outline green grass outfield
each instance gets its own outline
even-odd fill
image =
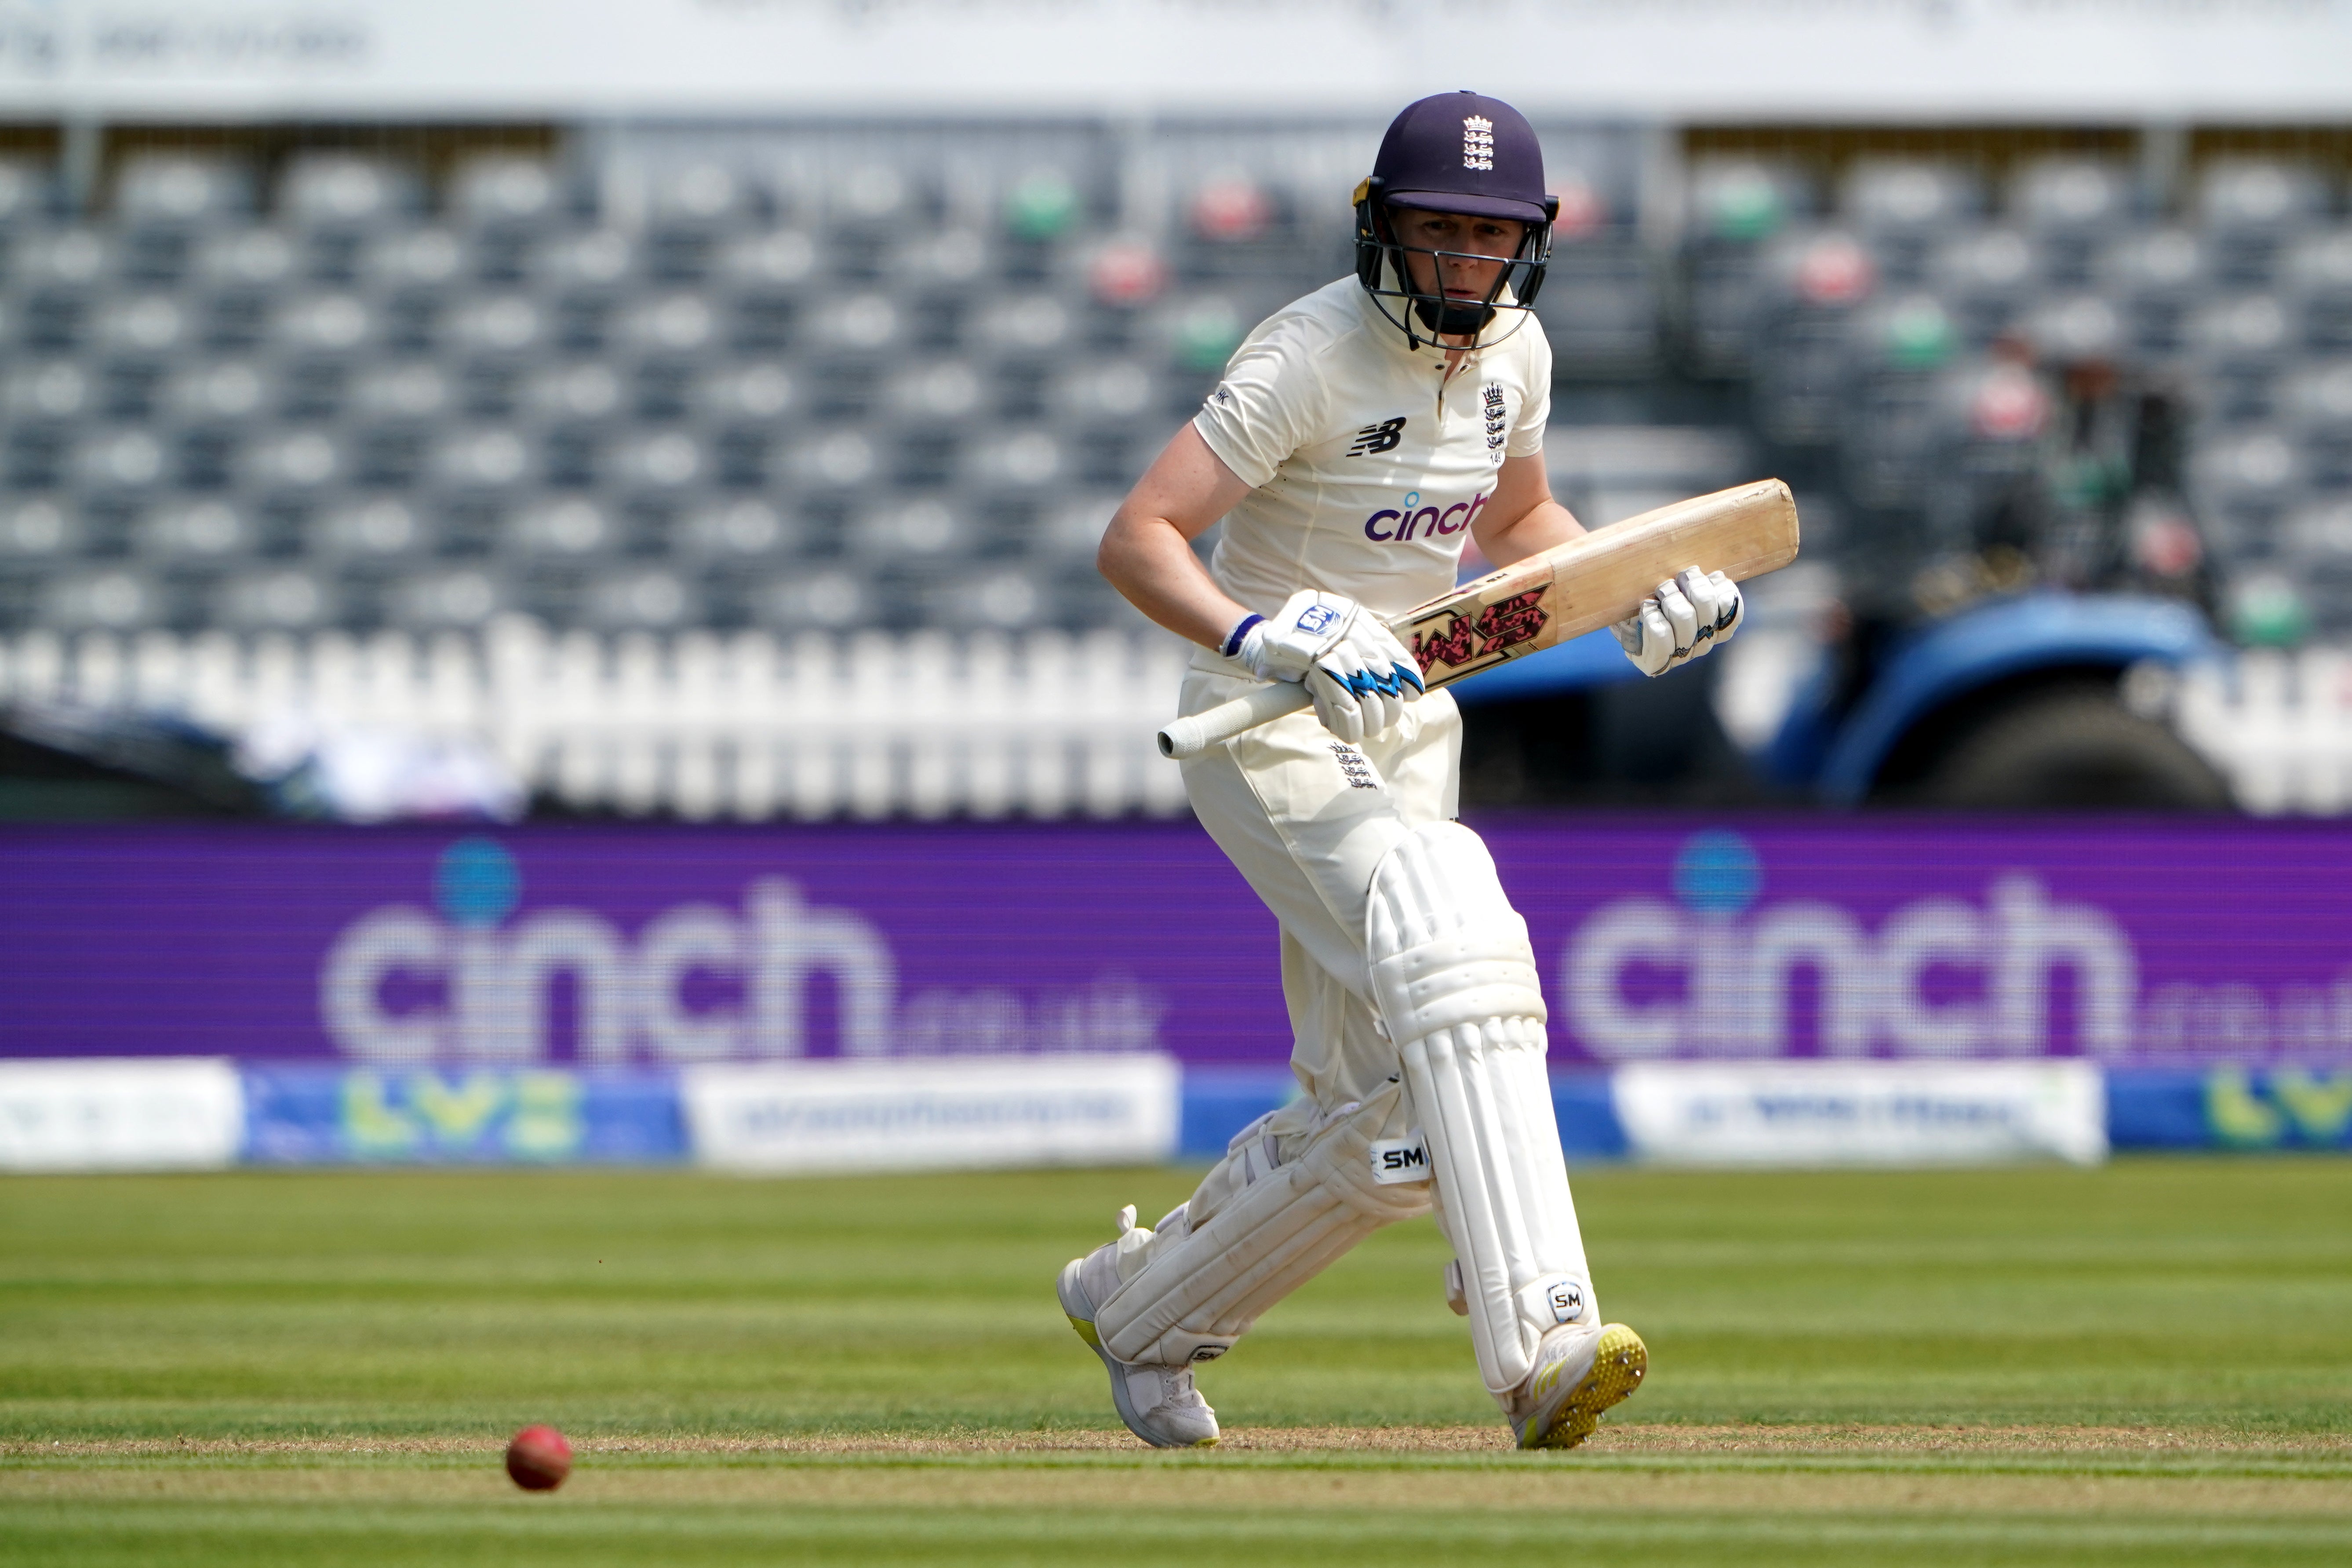
[[[1615,1563],[2255,1563],[2352,1562],[2352,1161],[2205,1161],[1946,1173],[1579,1173],[1577,1189],[1603,1307],[1648,1338],[1653,1377],[1582,1451],[1512,1454],[1438,1283],[1443,1247],[1427,1221],[1386,1231],[1285,1305],[1202,1380],[1229,1434],[1218,1451],[1158,1455],[1133,1443],[1112,1417],[1101,1373],[1054,1306],[1051,1276],[1132,1200],[1150,1216],[1184,1195],[1191,1173],[1173,1170],[756,1183],[675,1173],[322,1173],[0,1180],[0,1564],[426,1563],[1240,1563],[1529,1561]],[[561,1493],[525,1497],[497,1468],[504,1435],[534,1419],[564,1427],[583,1456]]]

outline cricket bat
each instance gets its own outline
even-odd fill
[[[1789,564],[1799,552],[1799,521],[1790,488],[1777,479],[1760,480],[1662,507],[1591,532],[1469,583],[1390,619],[1387,625],[1420,664],[1427,688],[1442,687],[1629,617],[1662,581],[1696,563],[1742,582]],[[1311,703],[1301,683],[1272,682],[1214,708],[1174,721],[1158,732],[1159,750],[1166,757],[1185,759]]]

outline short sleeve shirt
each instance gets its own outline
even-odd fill
[[[1318,290],[1269,317],[1237,349],[1193,425],[1209,447],[1253,491],[1226,516],[1209,570],[1225,592],[1255,612],[1271,615],[1295,592],[1308,587],[1345,595],[1389,616],[1451,588],[1470,526],[1492,495],[1503,458],[1538,453],[1549,412],[1551,357],[1541,326],[1524,312],[1504,310],[1450,377],[1441,348],[1412,346],[1350,276]]]

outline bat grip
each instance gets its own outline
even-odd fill
[[[1309,707],[1312,699],[1303,684],[1276,680],[1209,710],[1176,720],[1157,732],[1158,748],[1164,757],[1184,760],[1274,720]]]

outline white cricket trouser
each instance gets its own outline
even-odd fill
[[[1525,1377],[1541,1332],[1554,1322],[1597,1322],[1543,1070],[1542,1006],[1524,932],[1475,837],[1450,824],[1456,809],[1461,727],[1454,699],[1440,690],[1408,704],[1400,723],[1354,747],[1336,740],[1308,710],[1286,717],[1184,763],[1184,784],[1200,821],[1280,921],[1282,979],[1293,1033],[1292,1068],[1307,1096],[1244,1131],[1190,1201],[1120,1261],[1122,1284],[1097,1318],[1106,1346],[1125,1361],[1183,1362],[1220,1355],[1264,1310],[1380,1226],[1427,1211],[1433,1202],[1462,1268],[1482,1373],[1499,1397]],[[1376,1174],[1381,1144],[1423,1133],[1435,1180],[1399,1186]],[[1185,679],[1181,710],[1195,713],[1247,689],[1248,680],[1197,668]]]

